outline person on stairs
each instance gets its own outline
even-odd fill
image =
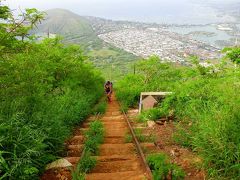
[[[107,96],[108,101],[111,102],[112,88],[112,83],[113,82],[107,81],[104,85],[105,92]]]

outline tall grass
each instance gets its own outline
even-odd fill
[[[98,120],[96,120],[92,122],[91,121],[90,126],[88,131],[86,131],[85,136],[86,139],[84,143],[84,150],[80,160],[77,165],[77,168],[72,172],[72,176],[73,180],[86,179],[81,176],[83,176],[87,173],[89,173],[95,166],[97,162],[97,160],[95,156],[98,154],[100,144],[102,144],[104,139],[104,127],[102,122]]]
[[[123,79],[118,85],[117,90],[117,97],[122,101],[129,106],[133,106],[138,103],[138,98],[141,91],[170,91],[174,93],[167,97],[162,104],[158,106],[156,110],[152,110],[145,113],[144,117],[153,120],[161,117],[173,112],[178,125],[178,130],[175,136],[175,140],[181,144],[190,147],[194,151],[201,155],[204,161],[204,165],[210,177],[236,179],[240,178],[240,113],[240,78],[240,70],[238,66],[234,67],[230,64],[224,65],[220,64],[219,66],[211,68],[204,68],[198,64],[190,67],[178,67],[174,65],[164,63],[154,57],[139,63],[141,67],[136,75],[130,75]]]
[[[0,161],[0,179],[37,179],[37,177],[43,170],[45,165],[58,157],[64,150],[63,141],[69,136],[74,125],[78,124],[84,120],[91,112],[92,108],[102,95],[102,85],[104,81],[98,72],[88,63],[87,58],[83,56],[81,50],[76,46],[65,47],[60,43],[58,39],[51,39],[38,44],[29,43],[28,49],[2,58],[0,61],[1,86],[0,97]]]

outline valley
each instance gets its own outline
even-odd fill
[[[44,12],[34,8],[27,8],[16,15],[14,10],[0,0],[0,87],[0,108],[0,179],[30,179],[55,180],[112,179],[151,179],[155,180],[164,179],[168,180],[179,179],[205,179],[240,179],[239,149],[240,107],[240,58],[239,35],[240,25],[236,22],[218,22],[206,24],[187,24],[183,19],[192,21],[196,18],[207,17],[215,14],[206,10],[201,13],[192,9],[191,13],[196,14],[195,18],[189,19],[188,13],[178,1],[165,4],[168,10],[173,10],[175,16],[168,16],[186,24],[169,24],[146,23],[127,21],[119,21],[87,16],[80,16],[66,9],[54,9]],[[79,11],[66,7],[74,4],[60,0],[53,6]],[[146,0],[152,10],[160,8]],[[87,7],[96,16],[92,8],[99,7],[95,4]],[[158,19],[164,18],[159,10]],[[227,17],[229,13],[223,11],[223,16]],[[113,8],[122,9],[113,3]],[[78,4],[77,9],[85,9]],[[214,16],[206,20],[213,21]],[[45,8],[50,8],[46,1]],[[128,1],[122,5],[129,5]],[[140,3],[133,3],[134,7]],[[140,12],[138,17],[144,16]],[[154,14],[147,14],[153,18]],[[180,13],[185,11],[185,15]]]
[[[221,23],[217,24],[197,25],[184,25],[148,23],[124,21],[117,21],[89,16],[80,16],[67,10],[61,9],[54,9],[46,11],[47,15],[45,19],[33,32],[43,36],[49,34],[51,36],[62,35],[64,44],[76,44],[80,45],[85,55],[89,57],[90,61],[103,72],[105,78],[113,80],[120,79],[123,75],[133,71],[133,64],[142,58],[146,58],[153,55],[157,55],[163,60],[185,65],[188,64],[190,56],[198,56],[202,60],[216,60],[222,57],[221,49],[226,46],[231,46],[239,43],[240,33],[239,24],[229,23],[225,24]]]

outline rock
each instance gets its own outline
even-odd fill
[[[155,122],[153,121],[147,121],[147,124],[149,128],[153,128],[155,124]]]
[[[160,125],[164,125],[164,122],[162,121],[156,121],[156,124]]]
[[[175,154],[174,150],[171,150],[170,153],[170,155],[174,157],[175,155]]]
[[[191,173],[186,174],[189,176],[191,176]]]
[[[179,157],[180,155],[180,150],[176,148],[172,149],[170,152],[171,156],[175,157]]]
[[[51,163],[46,166],[46,170],[53,169],[54,168],[58,168],[69,167],[73,166],[70,162],[65,159],[61,159],[57,160]]]
[[[167,121],[165,121],[164,124],[165,128],[167,125]]]

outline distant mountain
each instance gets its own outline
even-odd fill
[[[95,21],[88,17],[84,17],[67,10],[63,9],[52,9],[46,11],[46,17],[38,27],[31,32],[40,36],[45,35],[49,32],[51,34],[56,34],[60,35],[64,37],[63,42],[69,44],[79,44],[84,51],[84,52],[96,66],[103,70],[104,75],[108,79],[112,79],[120,76],[126,73],[129,69],[129,65],[140,58],[130,53],[125,51],[105,42],[97,36],[102,25],[102,21],[104,25],[105,24],[104,20],[100,21],[97,17]],[[114,74],[109,72],[112,71],[112,67],[119,67],[114,70]],[[119,25],[115,27],[120,28]],[[99,23],[99,26],[95,25]]]
[[[90,23],[87,19],[72,12],[64,9],[52,9],[46,11],[46,15],[45,19],[42,23],[38,25],[38,27],[33,30],[33,33],[40,34],[47,34],[48,32],[52,34],[56,34],[60,35],[64,37],[64,41],[68,43],[75,43],[80,44],[88,47],[88,43],[94,41],[99,41],[99,39],[92,28]]]
[[[42,23],[38,25],[38,30],[35,31],[37,31],[46,32],[47,34],[48,30],[52,33],[56,34],[69,35],[77,33],[77,34],[82,35],[86,35],[90,33],[93,33],[93,31],[90,24],[89,24],[88,20],[70,11],[62,9],[53,9],[45,11],[47,15],[46,15],[45,19]]]

